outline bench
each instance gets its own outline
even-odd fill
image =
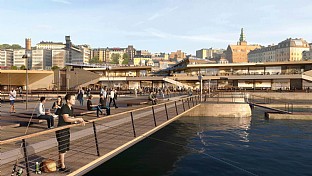
[[[5,116],[1,116],[1,120],[7,121],[10,122],[15,122],[22,123],[31,121],[29,122],[33,123],[41,123],[46,121],[46,120],[35,118],[33,117],[30,121],[30,116],[21,115],[15,114],[17,115]]]
[[[20,123],[5,122],[0,122],[0,130],[2,130],[6,128],[10,128],[19,127],[20,125]]]

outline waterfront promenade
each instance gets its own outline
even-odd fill
[[[76,170],[101,156],[102,160],[97,163],[101,163],[119,153],[139,141],[144,139],[148,133],[154,132],[159,129],[155,129],[178,115],[190,108],[187,106],[183,106],[181,100],[182,96],[172,98],[160,100],[160,104],[154,106],[150,106],[145,103],[142,105],[126,106],[116,109],[112,108],[112,115],[96,118],[95,113],[84,115],[83,118],[88,121],[87,125],[83,127],[77,124],[71,125],[71,151],[66,154],[66,162],[72,171]],[[3,129],[1,134],[2,138],[1,149],[2,156],[1,165],[1,175],[6,175],[10,173],[18,157],[18,165],[26,170],[25,159],[22,153],[24,152],[23,147],[20,147],[23,138],[26,142],[30,173],[33,174],[34,164],[48,158],[57,161],[58,158],[57,145],[55,138],[55,133],[56,129],[47,130],[45,124],[32,124],[28,130],[28,137],[19,137],[25,133],[26,127],[8,128]],[[131,102],[140,101],[146,101],[147,97],[121,97],[116,100],[120,103],[131,100]],[[16,104],[18,111],[23,111],[24,107],[24,103]],[[192,99],[191,107],[199,102],[197,97],[195,104],[195,99]],[[94,126],[96,126],[97,142],[95,142],[94,131]],[[52,175],[64,175],[64,173],[58,172]],[[36,102],[32,102],[28,105],[34,105]],[[6,104],[4,104],[3,109],[7,109]],[[131,113],[133,117],[133,122],[131,122]],[[6,112],[2,115],[7,115]]]
[[[112,108],[112,116],[101,116],[101,118],[97,118],[95,113],[83,115],[83,118],[89,122],[85,127],[75,124],[71,125],[71,149],[66,156],[66,162],[72,171],[82,168],[82,171],[73,172],[73,175],[77,174],[80,175],[113,157],[153,133],[177,118],[186,111],[200,104],[197,95],[191,99],[183,95],[175,97],[162,99],[158,105],[154,106],[147,105],[147,96],[141,96],[137,97],[131,96],[118,97],[120,108],[116,109]],[[25,126],[15,128],[11,127],[5,128],[1,131],[1,175],[5,175],[10,174],[17,157],[19,167],[26,168],[23,147],[20,147],[23,139],[26,141],[28,160],[31,175],[34,175],[34,163],[48,158],[57,161],[58,157],[57,146],[55,135],[56,129],[47,130],[45,123],[31,125],[28,131],[30,135],[22,137],[26,130]],[[25,103],[17,103],[17,112],[21,111],[25,111]],[[3,115],[9,115],[7,112],[9,107],[6,102],[3,106]],[[305,99],[305,104],[296,103],[306,107],[309,99]],[[126,106],[127,102],[131,102],[136,105],[130,106]],[[52,106],[52,101],[48,101],[46,107]],[[29,107],[35,106],[36,102],[30,102]],[[300,99],[292,99],[291,102],[300,102]],[[52,175],[65,175],[64,173],[58,172]],[[262,99],[258,97],[257,102],[263,103]],[[303,92],[301,97],[307,97]],[[97,137],[95,139],[94,125]],[[94,102],[99,101],[95,97]],[[211,100],[217,98],[212,96]]]

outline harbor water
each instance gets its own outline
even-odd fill
[[[164,128],[145,140],[139,143],[91,171],[86,175],[90,176],[99,175],[161,175],[208,175],[212,176],[233,175],[261,175],[272,176],[281,175],[285,176],[304,175],[312,175],[311,164],[312,166],[312,121],[290,120],[264,120],[264,112],[260,109],[254,108],[252,117],[248,118],[227,118],[205,117],[183,117]]]

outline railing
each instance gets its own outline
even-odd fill
[[[283,109],[277,108],[279,107],[274,107],[274,109],[287,112],[288,113],[293,113],[293,103],[283,100],[273,99],[275,98],[261,96],[255,95],[250,95],[247,100],[249,103],[254,104],[281,104],[283,105]]]
[[[55,132],[59,130],[70,128],[71,130],[71,149],[65,156],[67,163],[71,163],[70,167],[75,170],[104,155],[111,151],[116,150],[121,146],[132,140],[136,139],[141,136],[141,137],[149,131],[162,124],[163,124],[200,103],[200,97],[196,95],[177,100],[141,108],[104,117],[88,120],[85,127],[75,124],[60,127],[14,138],[0,141],[2,151],[1,158],[1,175],[11,175],[14,169],[14,175],[17,170],[22,169],[26,175],[34,175],[36,162],[40,162],[46,159],[58,160],[58,146],[55,137]],[[57,175],[65,175],[65,173],[58,172]],[[42,175],[50,175],[47,173],[42,173]],[[6,137],[3,135],[2,139]]]
[[[240,103],[244,102],[243,100],[245,99],[246,95],[244,92],[214,92],[209,95],[210,94],[204,94],[203,96],[203,100],[204,102],[219,103],[226,103],[224,102],[233,103]]]

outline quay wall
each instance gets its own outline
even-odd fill
[[[312,100],[312,91],[311,93],[301,92],[280,92],[282,93],[276,92],[245,92],[248,93],[251,95],[261,96],[269,98],[267,97],[269,97],[277,99],[298,100]]]
[[[251,115],[251,110],[249,105],[245,103],[233,104],[235,103],[229,103],[209,104],[203,103],[198,106],[197,106],[190,111],[185,114],[187,116],[195,116],[214,117],[229,117],[233,118],[238,117],[250,117]]]

